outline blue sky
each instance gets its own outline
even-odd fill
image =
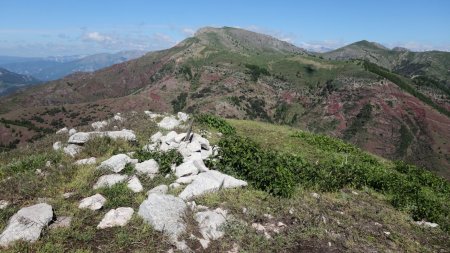
[[[356,1],[346,0],[312,1],[236,1],[232,0],[222,1],[138,1],[130,0],[126,1],[100,0],[53,1],[45,0],[34,1],[15,0],[2,2],[0,12],[0,55],[29,56],[37,56],[87,54],[139,49],[144,50],[156,50],[170,47],[192,34],[197,29],[204,26],[234,26],[268,34],[308,49],[335,48],[363,39],[379,42],[389,47],[402,46],[418,51],[436,49],[450,51],[450,1],[443,0],[403,1],[398,0]]]

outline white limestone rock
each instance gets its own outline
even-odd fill
[[[61,217],[57,217],[57,218],[49,227],[49,229],[66,228],[70,227],[72,221],[72,217],[68,216],[59,216]]]
[[[425,221],[416,221],[415,223],[420,226],[428,227],[431,228],[435,228],[439,226],[437,223],[433,223]]]
[[[148,191],[147,194],[148,195],[153,194],[151,193],[165,194],[167,193],[169,188],[168,187],[167,185],[161,185],[157,186]]]
[[[23,241],[33,242],[37,241],[44,227],[52,220],[53,216],[53,210],[51,206],[45,203],[42,203],[20,209],[19,211],[10,218],[8,225],[5,229],[0,236],[0,246],[5,247],[9,246],[12,243],[19,240],[25,240]]]
[[[209,170],[204,163],[203,160],[199,159],[200,160],[194,160],[193,163],[196,168],[197,168],[200,173],[203,172],[209,171]]]
[[[115,155],[104,161],[96,168],[99,169],[106,169],[111,171],[117,173],[123,170],[125,167],[127,163],[131,163],[131,158],[125,154],[117,154],[119,155]]]
[[[151,118],[149,119],[154,119],[161,116],[160,114],[151,112],[152,111],[144,111],[145,114]]]
[[[6,209],[9,205],[10,204],[9,201],[4,200],[0,200],[0,210]]]
[[[162,194],[152,193],[148,197],[139,207],[138,215],[144,219],[148,223],[153,226],[154,229],[158,231],[163,232],[169,236],[173,241],[177,241],[178,237],[185,232],[186,227],[183,221],[183,216],[187,208],[186,203],[181,199],[175,196]]]
[[[243,181],[222,173],[218,171],[212,170],[208,171],[203,173],[201,173],[197,176],[191,184],[187,185],[187,187],[180,193],[179,197],[186,200],[187,199],[202,195],[209,192],[216,192],[221,189],[230,188],[235,188],[240,187],[247,186],[247,182]]]
[[[187,134],[185,133],[181,133],[177,135],[174,140],[176,143],[181,143],[181,141],[185,138]]]
[[[76,129],[72,128],[69,130],[69,136],[71,136],[77,132]]]
[[[151,142],[155,143],[159,141],[160,141],[161,137],[163,137],[163,135],[159,130],[157,133],[153,134],[150,138]]]
[[[119,131],[108,131],[103,134],[107,136],[107,137],[111,137],[110,138],[115,140],[119,139],[123,139],[129,141],[136,141],[136,136],[132,130],[123,129]]]
[[[119,226],[125,226],[129,221],[132,217],[134,210],[130,207],[120,207],[116,209],[113,209],[107,212],[104,217],[98,225],[97,228],[102,229]]]
[[[122,114],[118,113],[113,117],[113,120],[121,122],[125,121],[125,119],[120,115]]]
[[[175,174],[177,178],[179,178],[185,176],[194,175],[198,174],[199,170],[198,169],[194,164],[193,161],[188,161],[190,162],[185,162],[181,164],[175,168]]]
[[[67,129],[69,128],[65,127],[61,129],[60,129],[55,133],[57,134],[67,134],[69,130]]]
[[[69,137],[68,143],[73,144],[83,144],[87,142],[91,137],[92,139],[91,135],[97,135],[100,133],[98,132],[78,132]]]
[[[75,157],[80,151],[81,153],[82,147],[74,144],[71,144],[67,145],[67,146],[63,148],[64,153],[72,157]]]
[[[171,130],[177,127],[182,123],[173,116],[166,116],[168,117],[164,117],[158,124],[159,127],[167,130]]]
[[[201,147],[200,143],[196,141],[192,141],[191,143],[187,144],[187,148],[192,152],[199,152],[201,151]]]
[[[164,136],[160,138],[161,142],[166,142],[164,143],[171,144],[169,143],[174,142],[175,138],[179,135],[174,131],[172,131],[168,133]]]
[[[196,175],[190,175],[192,176],[187,176],[178,178],[175,182],[175,183],[182,184],[189,184],[198,176]]]
[[[77,165],[91,165],[96,163],[96,159],[95,157],[91,157],[89,158],[77,160],[74,164]]]
[[[102,129],[108,125],[108,122],[104,120],[105,121],[101,121],[93,122],[91,125],[91,127],[96,131],[98,131]]]
[[[93,189],[96,189],[104,187],[110,187],[116,184],[124,182],[127,178],[127,176],[126,175],[114,174],[108,174],[110,175],[105,175],[101,176],[95,184],[94,183]]]
[[[148,152],[157,151],[159,146],[159,144],[157,143],[151,143],[153,144],[148,144],[143,147],[143,150]]]
[[[62,143],[59,141],[58,141],[54,143],[52,147],[54,148],[52,149],[56,151],[61,149],[62,147]]]
[[[98,210],[102,208],[106,201],[106,199],[100,194],[95,194],[95,195],[82,199],[79,204],[78,208],[83,209]]]
[[[177,115],[178,119],[183,122],[185,122],[189,119],[189,115],[187,114],[182,112],[178,112]]]
[[[151,159],[140,163],[138,163],[135,165],[135,169],[139,174],[149,176],[147,177],[153,178],[158,174],[159,170],[159,166],[157,162],[153,159]]]
[[[135,175],[130,178],[132,179],[129,179],[127,186],[129,189],[136,193],[141,192],[143,191],[143,187],[139,179],[136,175]]]
[[[182,186],[181,185],[181,184],[175,182],[175,183],[170,184],[169,187],[171,189],[176,189]]]

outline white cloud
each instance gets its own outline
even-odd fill
[[[86,33],[82,35],[83,40],[87,41],[102,42],[110,42],[114,40],[109,36],[104,34],[102,34],[98,32],[86,32]]]
[[[184,35],[189,36],[189,37],[194,35],[195,34],[195,30],[190,28],[184,28],[181,30]]]

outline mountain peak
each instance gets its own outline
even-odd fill
[[[388,50],[390,49],[386,47],[381,44],[376,42],[371,42],[366,40],[363,40],[356,42],[352,44],[349,45],[356,45],[364,47],[376,48],[379,49]]]

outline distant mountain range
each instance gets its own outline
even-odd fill
[[[41,83],[40,81],[31,76],[23,75],[18,74],[7,70],[3,68],[0,68],[0,96],[6,95],[11,93],[19,89],[24,88],[31,85],[35,85]]]
[[[103,53],[85,56],[87,55],[64,56],[58,57],[45,57],[41,58],[35,57],[22,57],[0,56],[0,67],[19,74],[31,76],[42,81],[46,81],[55,80],[76,72],[90,72],[113,65],[119,63],[140,57],[146,53],[145,51],[124,51],[116,53]]]
[[[288,43],[266,35],[231,27],[215,28],[208,27],[199,30],[194,36],[186,39],[170,49],[152,52],[139,58],[89,73],[76,74],[19,92],[0,99],[0,118],[12,128],[23,133],[20,137],[21,143],[35,139],[64,125],[70,127],[111,116],[116,112],[139,110],[168,111],[185,111],[191,113],[211,112],[226,117],[253,119],[294,126],[338,137],[355,144],[364,149],[390,159],[400,159],[426,167],[450,179],[450,97],[449,86],[450,53],[434,51],[428,52],[411,52],[402,48],[388,49],[376,43],[361,41],[327,53],[312,53]],[[3,145],[16,141],[12,134],[3,136]]]

